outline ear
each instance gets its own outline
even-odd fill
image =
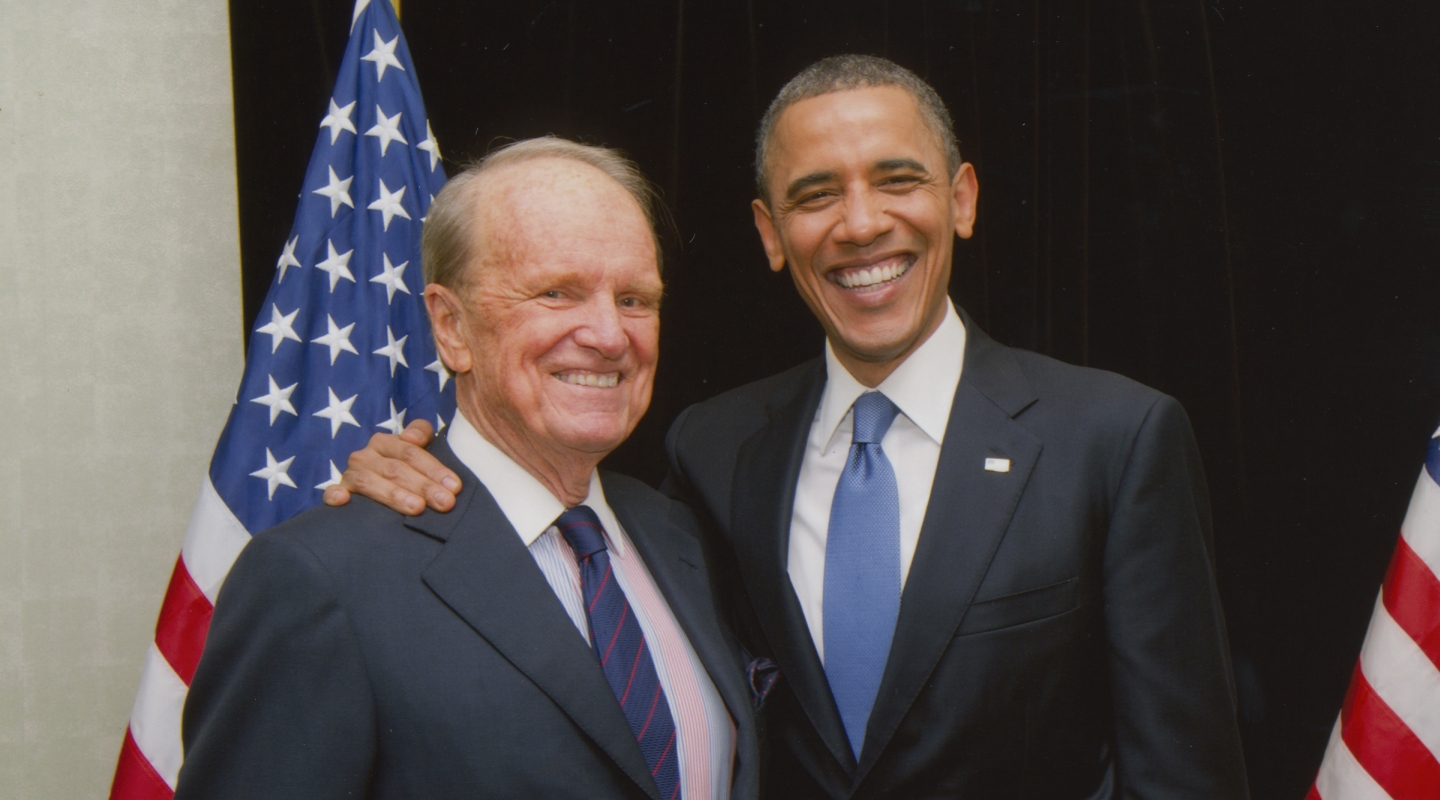
[[[447,287],[434,283],[426,285],[424,297],[437,350],[442,361],[453,373],[460,374],[470,371],[473,366],[473,356],[467,343],[464,306],[459,297]]]
[[[757,198],[751,202],[755,224],[768,258],[772,271],[778,272],[784,269],[785,259],[782,246],[773,221],[771,210],[763,200]]]
[[[951,187],[952,197],[952,206],[954,210],[954,227],[958,236],[963,239],[971,238],[977,211],[978,183],[971,163],[963,163],[954,176]]]

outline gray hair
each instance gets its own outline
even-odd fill
[[[848,54],[825,58],[811,65],[794,77],[780,90],[762,117],[756,137],[755,172],[759,197],[768,205],[770,200],[768,186],[768,157],[776,126],[782,113],[797,102],[814,97],[841,91],[871,87],[896,86],[910,93],[916,99],[922,119],[935,135],[945,155],[948,174],[952,177],[962,163],[952,119],[942,100],[933,88],[911,71],[886,59],[875,56]]]
[[[428,210],[422,235],[421,262],[425,281],[458,290],[464,287],[467,279],[466,268],[477,255],[474,251],[475,204],[478,198],[479,179],[487,173],[502,167],[534,160],[556,158],[577,161],[597,168],[613,179],[637,201],[646,219],[655,243],[657,267],[663,269],[663,253],[657,229],[657,218],[669,219],[655,189],[632,160],[616,149],[582,144],[554,136],[546,136],[513,142],[493,151],[449,179]]]

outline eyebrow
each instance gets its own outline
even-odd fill
[[[929,170],[922,164],[914,159],[906,158],[893,158],[880,161],[876,165],[876,170],[884,172],[889,172],[911,170],[928,174]]]
[[[834,172],[816,172],[801,177],[791,182],[787,187],[785,196],[787,200],[792,199],[807,190],[815,186],[835,181],[839,176]]]
[[[788,185],[785,196],[787,200],[793,199],[812,187],[835,181],[838,177],[837,173],[827,171],[808,174],[793,181]],[[921,163],[911,158],[900,157],[882,160],[876,163],[874,169],[881,172],[913,171],[928,174],[929,170]]]

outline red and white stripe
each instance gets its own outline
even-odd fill
[[[251,536],[219,496],[207,474],[159,613],[154,642],[150,645],[110,793],[111,800],[171,800],[182,760],[181,718],[184,702],[207,636],[216,597],[227,573]]]
[[[1306,800],[1404,800],[1440,797],[1440,577],[1440,487],[1427,471],[1422,470],[1349,687],[1321,766]]]

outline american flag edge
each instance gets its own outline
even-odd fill
[[[420,233],[427,208],[446,179],[394,3],[356,0],[349,39],[300,194],[293,227],[282,247],[272,282],[254,330],[236,400],[218,442],[162,603],[109,794],[111,800],[169,800],[173,796],[183,758],[181,723],[186,692],[200,660],[215,601],[228,570],[252,535],[318,504],[324,487],[338,478],[338,467],[377,430],[399,432],[407,420],[423,416],[442,428],[455,412],[454,387],[435,351],[421,294]]]
[[[1315,780],[1305,800],[1399,800],[1440,797],[1440,457],[1440,432],[1438,428],[1429,440],[1425,461],[1417,483],[1348,688]]]

